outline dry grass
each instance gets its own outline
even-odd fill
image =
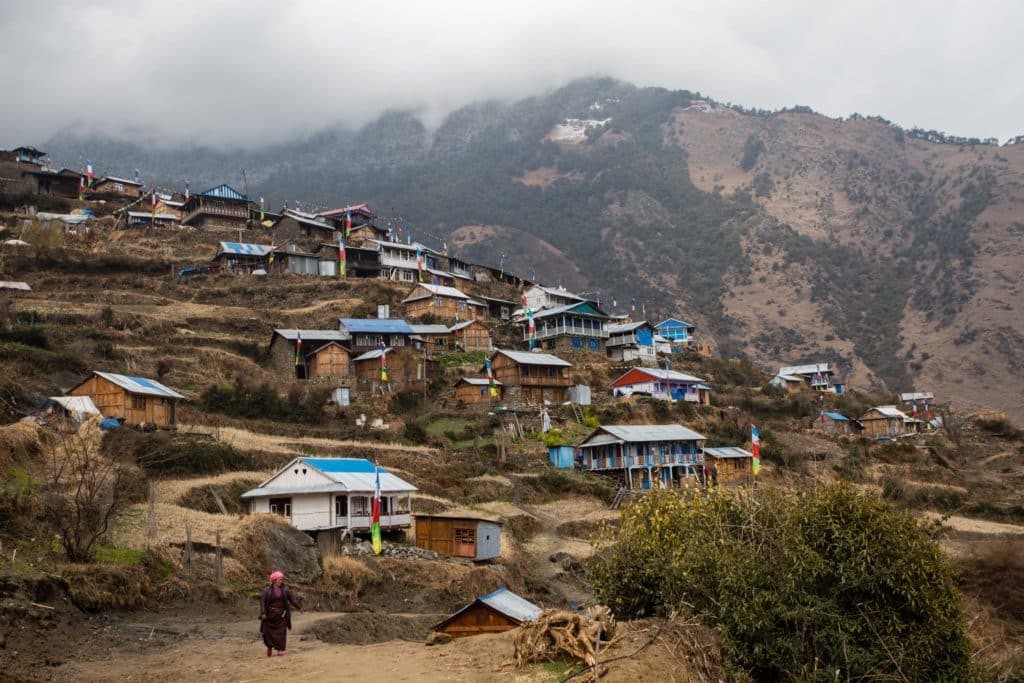
[[[222,543],[227,547],[233,546],[237,540],[242,522],[245,518],[206,513],[166,503],[156,503],[155,510],[158,531],[153,539],[147,539],[146,534],[147,504],[135,504],[119,519],[113,534],[114,545],[133,548],[144,548],[150,545],[167,547],[171,545],[184,543],[186,538],[186,521],[191,525],[193,541],[214,544],[217,530],[221,530]]]
[[[213,486],[226,484],[243,479],[254,479],[263,481],[273,473],[269,471],[234,471],[203,477],[165,480],[156,483],[156,494],[158,503],[173,504],[194,488],[201,486]]]
[[[19,422],[0,427],[0,465],[8,465],[18,458],[37,455],[43,450],[43,439],[40,427],[33,423],[25,422]]]
[[[179,430],[187,432],[210,434],[218,441],[240,450],[252,450],[281,453],[297,456],[307,455],[307,450],[299,447],[307,446],[312,448],[333,449],[348,447],[363,448],[369,451],[394,451],[434,454],[436,449],[425,446],[417,446],[395,442],[387,443],[353,440],[339,440],[309,437],[295,437],[268,435],[232,427],[210,427],[198,425],[180,425]]]

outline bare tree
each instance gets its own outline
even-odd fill
[[[101,449],[101,434],[95,421],[87,421],[77,433],[57,433],[50,442],[41,487],[45,514],[60,536],[62,546],[69,560],[75,562],[92,562],[95,558],[96,544],[110,529],[113,522],[129,504],[134,484],[144,475],[135,464],[104,455]]]

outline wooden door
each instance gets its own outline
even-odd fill
[[[454,527],[454,549],[453,556],[458,557],[475,558],[476,554],[476,531],[475,527]]]

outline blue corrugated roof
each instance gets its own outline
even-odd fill
[[[220,253],[236,254],[241,255],[266,256],[274,247],[270,245],[264,245],[235,242],[222,242],[220,244]]]
[[[405,334],[414,334],[412,327],[402,319],[362,319],[340,318],[339,321],[344,328],[350,333]]]
[[[478,599],[493,609],[519,622],[535,620],[541,614],[541,608],[503,587]]]
[[[115,384],[132,393],[140,393],[172,398],[184,399],[185,397],[158,382],[149,379],[122,375],[97,371],[94,371],[95,374]]]
[[[204,196],[240,200],[247,200],[247,196],[240,193],[226,184],[221,184],[200,193],[198,193]]]
[[[349,458],[314,458],[304,457],[300,460],[310,465],[325,473],[368,473],[373,474],[375,470],[375,464],[365,459]],[[379,469],[382,474],[386,472],[383,467]]]
[[[838,413],[830,412],[826,412],[825,415],[831,419],[836,420],[844,421],[848,421],[848,418]]]

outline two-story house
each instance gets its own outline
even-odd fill
[[[573,304],[542,310],[532,314],[537,346],[549,350],[567,350],[605,352],[605,342],[609,335],[607,328],[609,316],[590,301],[580,301]],[[528,315],[515,320],[523,329],[523,340],[529,343],[531,339],[529,328],[530,320]]]
[[[577,446],[582,469],[610,476],[629,489],[658,487],[663,488],[679,487],[689,477],[696,477],[703,465],[702,448],[706,437],[679,424],[661,425],[607,425],[600,427]]]
[[[628,323],[610,324],[606,326],[608,337],[606,344],[608,355],[613,360],[621,362],[638,361],[646,365],[654,365],[657,360],[657,350],[655,344],[655,327],[646,321]]]

